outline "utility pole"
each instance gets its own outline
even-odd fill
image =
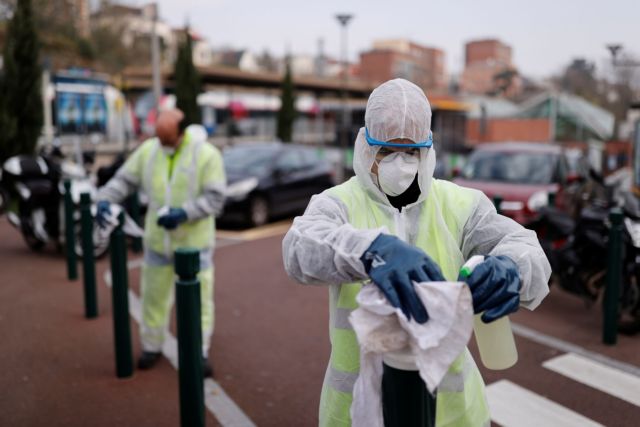
[[[625,102],[620,99],[621,96],[619,84],[622,84],[616,71],[619,69],[626,67],[640,67],[640,62],[628,59],[619,59],[619,55],[623,47],[621,44],[613,44],[613,43],[606,46],[611,55],[611,61],[613,70],[614,86],[616,88],[617,98],[619,98],[615,102],[619,104]],[[613,140],[618,139],[618,135],[619,119],[617,114],[615,114],[614,129]]]
[[[342,94],[343,114],[340,133],[341,161],[341,167],[339,171],[338,182],[346,181],[347,173],[347,167],[346,162],[349,143],[348,139],[351,122],[350,112],[348,108],[347,88],[348,82],[348,62],[347,39],[347,26],[354,16],[351,14],[337,14],[336,18],[341,26],[341,35],[342,79]]]
[[[154,3],[150,6],[152,13],[152,23],[151,46],[151,53],[153,86],[154,102],[156,108],[156,112],[159,112],[160,101],[162,94],[162,87],[161,80],[159,39],[157,33],[157,25],[159,14],[158,3]]]

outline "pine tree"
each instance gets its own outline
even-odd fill
[[[39,45],[34,23],[34,19],[31,0],[18,0],[13,16],[8,26],[3,55],[3,71],[0,83],[0,160],[19,154],[33,154],[43,125],[43,112],[41,80],[42,71],[39,62]]]
[[[192,41],[189,29],[185,28],[185,39],[179,48],[174,70],[175,84],[176,106],[184,112],[187,123],[192,124],[194,123],[201,124],[201,112],[197,102],[197,97],[201,91],[201,82],[200,77],[193,63],[192,48]]]
[[[282,84],[281,105],[277,118],[277,137],[284,142],[292,142],[293,125],[297,115],[295,107],[295,98],[293,82],[289,58],[287,59],[285,73]]]

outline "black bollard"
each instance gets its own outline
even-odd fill
[[[555,207],[556,203],[556,193],[554,192],[549,192],[548,195],[548,206],[551,207]]]
[[[178,346],[180,407],[181,425],[185,427],[199,427],[204,426],[204,395],[202,353],[201,313],[200,298],[200,284],[197,278],[200,266],[199,250],[182,248],[175,251],[175,270],[178,277],[176,284],[176,307]]]
[[[77,265],[77,259],[75,249],[74,216],[74,207],[71,192],[71,183],[68,179],[64,181],[64,190],[65,188],[64,201],[65,239],[65,244],[67,263],[67,275],[69,280],[75,280],[78,278]]]
[[[618,313],[618,308],[622,278],[623,247],[622,246],[623,222],[624,216],[620,208],[614,208],[610,210],[609,218],[611,225],[607,250],[608,256],[606,278],[606,286],[603,301],[603,343],[610,345],[615,345],[617,341]]]
[[[80,201],[81,217],[81,234],[83,257],[84,300],[85,302],[85,317],[90,318],[94,318],[98,316],[97,302],[96,281],[93,236],[93,218],[91,212],[91,198],[89,193],[82,193]]]
[[[410,371],[402,370],[383,364],[382,392],[384,427],[435,427],[436,397],[429,393],[418,371]]]
[[[110,255],[112,279],[112,302],[114,337],[114,344],[116,364],[116,373],[118,378],[126,378],[132,376],[133,372],[133,362],[129,313],[128,289],[127,251],[124,233],[122,229],[124,222],[124,211],[118,217],[118,225],[113,231],[110,237]]]
[[[500,195],[495,195],[493,198],[493,202],[495,207],[498,214],[502,214],[502,211],[501,206],[503,201],[503,197]]]
[[[131,216],[134,222],[139,226],[143,225],[141,220],[140,209],[139,193],[136,192],[130,196],[131,210]],[[132,243],[132,248],[134,252],[139,253],[142,251],[142,238],[138,237],[134,237]]]

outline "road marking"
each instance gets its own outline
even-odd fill
[[[572,353],[580,355],[586,358],[633,375],[640,378],[640,368],[634,365],[619,361],[601,354],[593,352],[577,345],[568,342],[542,333],[522,325],[512,322],[512,329],[515,334],[548,347],[554,348],[565,353]]]
[[[205,406],[223,427],[256,427],[252,420],[242,410],[228,395],[220,385],[214,380],[210,378],[204,378],[204,388]],[[172,334],[168,332],[163,347],[163,354],[170,362],[177,371],[178,367],[178,361],[177,340]],[[135,292],[130,289],[128,293],[129,299],[129,311],[132,318],[140,325],[142,318],[142,312],[141,301]],[[128,270],[139,268],[144,264],[143,259],[135,259],[127,262],[127,266]],[[108,287],[111,287],[111,272],[107,270],[103,276],[104,280]]]
[[[248,241],[261,239],[278,235],[285,234],[291,226],[292,222],[291,220],[285,220],[279,222],[243,231],[219,230],[216,231],[216,236],[223,239],[228,239],[244,241]]]
[[[492,421],[506,427],[536,427],[543,426],[566,427],[592,427],[603,426],[567,408],[507,380],[500,380],[486,387],[486,393],[490,409]]]
[[[569,353],[551,359],[544,362],[542,366],[567,377],[591,387],[626,401],[640,407],[640,378],[602,364],[579,355]]]

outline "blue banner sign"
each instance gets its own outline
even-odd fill
[[[67,73],[55,75],[53,79],[55,87],[55,124],[59,134],[73,134],[106,133],[107,121],[107,105],[104,93],[106,83],[103,79],[93,78],[89,74],[73,73]]]

